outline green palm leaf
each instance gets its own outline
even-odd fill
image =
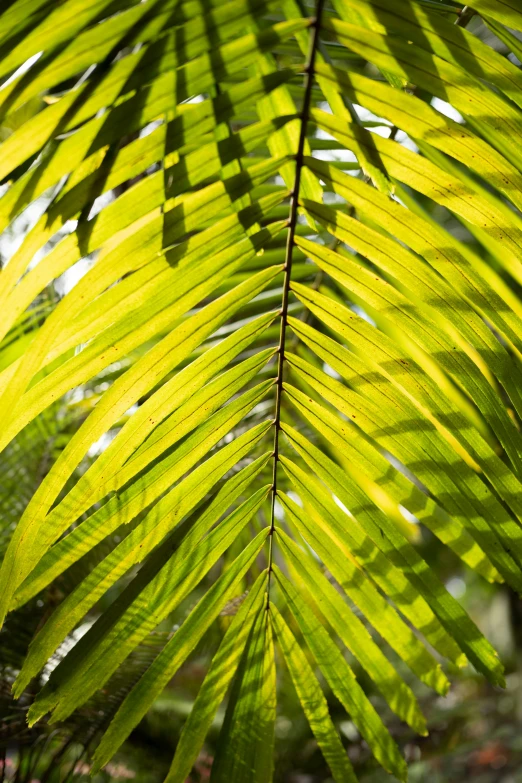
[[[266,783],[274,778],[280,672],[286,669],[312,731],[336,782],[357,780],[327,704],[335,696],[384,770],[405,780],[406,763],[360,680],[362,670],[395,714],[422,735],[430,728],[415,696],[413,678],[445,695],[455,666],[471,664],[496,686],[505,682],[497,653],[424,557],[417,543],[430,531],[479,577],[522,591],[522,300],[518,292],[522,277],[522,76],[519,68],[483,40],[484,23],[519,57],[522,7],[517,0],[476,0],[463,11],[450,3],[380,0],[229,0],[223,3],[194,0],[15,0],[0,12],[0,240],[7,242],[24,218],[27,224],[0,268],[0,400],[1,618],[47,598],[54,584],[61,585],[60,601],[45,616],[18,666],[13,692],[17,698],[32,691],[28,720],[71,721],[160,629],[162,645],[117,703],[94,753],[95,771],[107,763],[175,675],[216,628],[219,641],[180,738],[167,781],[181,783],[189,774],[222,702],[227,705],[210,780]],[[244,592],[246,596],[227,628],[217,618]],[[74,642],[49,676],[45,668],[72,638]],[[73,636],[84,621],[90,628],[80,639]]]

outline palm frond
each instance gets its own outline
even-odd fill
[[[283,660],[310,726],[336,781],[355,781],[356,775],[328,709],[327,695],[337,697],[383,769],[404,781],[407,764],[356,672],[360,666],[395,715],[422,735],[428,730],[411,683],[415,677],[438,694],[446,694],[454,668],[471,664],[496,686],[505,681],[497,653],[419,550],[418,539],[431,533],[480,576],[522,593],[522,263],[521,70],[491,44],[491,34],[518,57],[522,10],[519,0],[476,0],[465,8],[432,0],[228,0],[63,0],[13,0],[0,13],[0,229],[9,237],[23,216],[28,229],[0,270],[0,509],[2,513],[0,617],[8,623],[39,601],[43,609],[18,653],[0,662],[32,725],[86,726],[94,772],[107,764],[167,685],[218,625],[219,639],[165,780],[185,781],[222,702],[228,699],[211,781],[264,783],[273,779],[278,676]],[[87,633],[73,635],[88,620]]]

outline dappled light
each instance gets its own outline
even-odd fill
[[[51,783],[135,779],[141,783],[358,783],[379,783],[387,776],[447,783],[483,773],[483,783],[511,783],[522,768],[520,741],[468,735],[469,715],[455,738],[439,715],[461,708],[466,688],[488,693],[499,728],[508,712],[514,728],[521,705],[500,701],[520,680],[522,565],[522,9],[518,0],[403,0],[5,0],[0,18],[0,781]],[[440,724],[449,737],[438,749]]]

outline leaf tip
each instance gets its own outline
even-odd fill
[[[38,709],[35,709],[36,704],[33,704],[29,709],[26,717],[27,723],[29,728],[32,728],[35,724],[45,713]]]

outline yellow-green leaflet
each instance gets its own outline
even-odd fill
[[[352,467],[363,471],[392,497],[398,505],[402,505],[462,558],[466,562],[489,580],[500,579],[498,574],[476,542],[464,528],[440,506],[420,491],[418,487],[399,471],[390,469],[390,464],[374,445],[363,437],[360,429],[344,421],[325,407],[294,387],[289,390],[290,402],[323,436],[326,442],[339,450],[345,457],[343,467],[349,474]],[[297,322],[292,321],[292,328],[298,329]]]
[[[291,631],[276,607],[270,606],[270,612],[277,639],[282,650],[301,704],[319,745],[330,767],[336,783],[355,783],[356,779],[353,769],[328,712],[328,706],[320,685],[301,648]]]
[[[25,578],[47,548],[41,538],[37,545],[20,551],[20,546],[30,533],[39,527],[63,482],[75,466],[70,463],[75,453],[81,458],[91,443],[97,439],[95,426],[97,426],[101,435],[113,421],[127,409],[134,399],[157,382],[161,377],[222,323],[245,302],[261,291],[274,276],[274,271],[270,269],[260,273],[224,297],[224,301],[217,300],[202,310],[199,317],[184,322],[166,338],[166,346],[161,343],[143,357],[143,366],[135,365],[130,373],[131,377],[122,376],[120,384],[112,387],[113,396],[119,399],[119,407],[115,408],[104,398],[105,404],[97,407],[95,413],[86,422],[89,426],[89,434],[79,431],[75,444],[72,440],[67,454],[63,451],[61,463],[63,468],[57,463],[54,472],[40,489],[40,494],[33,497],[33,507],[26,511],[27,523],[18,525],[16,537],[12,539],[11,552],[6,555],[0,574],[0,584],[5,584],[4,598],[6,611],[15,589]],[[147,367],[153,372],[151,378],[143,374]],[[54,540],[50,536],[49,545]],[[162,357],[166,364],[161,365]],[[38,515],[34,515],[33,508]]]
[[[385,543],[380,547],[372,537],[372,508],[367,513],[365,508],[360,509],[352,501],[351,506],[355,513],[357,522],[347,536],[351,554],[391,598],[403,614],[428,638],[433,646],[456,663],[463,663],[463,656],[455,642],[446,634],[426,598],[409,577],[400,570],[398,559],[389,551],[390,547]],[[346,516],[344,511],[337,512],[332,495],[314,478],[313,485],[317,498],[312,504],[320,514],[323,507],[334,526],[336,534],[345,538],[345,534],[341,532],[346,525]],[[284,458],[285,469],[291,476],[293,483],[297,483],[302,494],[311,502],[310,492],[305,490],[304,473],[296,464]],[[448,685],[446,679],[432,662],[430,674],[426,676],[432,686],[444,691]],[[292,436],[292,444],[300,456],[307,456],[299,441],[294,437],[289,425],[285,425],[285,434]],[[324,480],[326,471],[309,458],[306,463]],[[378,574],[387,563],[389,573],[384,576]],[[341,501],[344,505],[348,499],[346,491]]]
[[[250,322],[180,371],[158,391],[151,395],[136,416],[127,421],[107,449],[81,478],[70,492],[47,516],[47,527],[77,518],[85,511],[110,492],[118,490],[171,446],[228,400],[263,367],[273,354],[273,348],[254,355],[209,383],[210,379],[231,361],[234,356],[242,351],[272,323],[275,316],[271,314]]]
[[[144,95],[136,94],[115,105],[111,112],[111,120],[116,124],[127,122],[127,132],[135,129],[136,120],[143,122],[143,106],[144,102],[150,120],[167,111],[174,109],[177,104],[190,97],[193,92],[203,91],[212,83],[216,76],[225,77],[254,61],[261,51],[272,48],[277,42],[293,35],[297,30],[306,28],[310,23],[308,18],[281,23],[256,35],[250,34],[220,47],[221,63],[218,73],[212,71],[212,59],[208,53],[202,54],[176,70],[167,69],[157,77],[149,89],[144,88]],[[98,87],[89,93],[89,84],[82,86],[47,108],[39,115],[27,122],[0,146],[0,177],[4,177],[46,143],[57,128],[67,130],[92,117],[101,109],[112,104],[116,101],[130,76],[136,68],[139,54],[120,60]],[[87,94],[85,101],[79,100],[78,92]],[[73,111],[76,104],[82,107]],[[141,106],[141,116],[136,110]]]
[[[38,592],[73,563],[121,525],[131,521],[135,512],[131,505],[143,488],[139,481],[131,484],[128,490],[121,491],[54,545],[40,561],[15,594],[13,601],[13,607],[21,605]],[[219,517],[240,495],[266,465],[270,455],[266,453],[239,471],[236,475],[224,482],[199,520],[199,524],[211,526]],[[214,483],[218,479],[213,470],[208,473]]]
[[[518,30],[521,30],[522,20],[521,22],[522,7],[518,0],[473,0],[471,5],[478,13],[490,16],[505,24]]]
[[[492,239],[503,243],[506,256],[505,265],[514,277],[522,280],[522,266],[519,261],[520,249],[522,245],[522,220],[515,214],[499,208],[493,198],[484,197],[482,193],[473,190],[471,186],[452,176],[433,164],[395,142],[376,135],[371,144],[381,156],[390,174],[397,179],[452,210],[473,224],[481,227]],[[330,114],[314,109],[313,116],[319,127],[340,139],[349,147],[353,137],[348,126]],[[503,190],[513,191],[513,182],[505,181]],[[512,178],[520,181],[520,177],[512,170]]]
[[[506,580],[515,585],[520,583],[520,569],[511,554],[512,548],[520,544],[519,528],[488,488],[464,460],[456,460],[456,452],[428,418],[422,431],[413,438],[407,423],[415,414],[406,395],[391,388],[385,376],[377,374],[373,383],[369,385],[364,398],[297,357],[291,356],[291,362],[306,379],[318,388],[319,393],[340,411],[351,418],[367,433],[399,458],[406,466],[411,465],[427,487],[433,487],[433,496],[442,498],[449,513],[457,517],[488,554],[490,560]],[[343,362],[336,363],[346,377],[366,377],[368,365],[349,352],[342,353]],[[437,455],[437,471],[434,465],[424,465],[425,448]],[[391,405],[395,429],[390,433],[389,420],[382,413]],[[449,486],[456,487],[449,500],[447,491]],[[492,528],[491,521],[494,517],[497,524]],[[388,393],[393,400],[385,400]]]
[[[399,38],[387,36],[331,18],[325,21],[325,27],[333,33],[339,42],[366,58],[379,68],[383,68],[429,91],[441,99],[449,102],[464,115],[479,123],[486,133],[488,140],[519,167],[522,163],[522,154],[510,145],[511,134],[516,133],[519,119],[519,109],[509,104],[503,97],[491,90],[478,78],[468,73],[462,68],[449,62],[420,46]],[[388,44],[393,39],[393,45]]]
[[[362,103],[379,116],[383,116],[402,129],[406,129],[413,138],[422,140],[451,156],[486,178],[488,182],[502,192],[518,206],[522,204],[520,195],[521,173],[492,147],[479,138],[466,127],[437,111],[413,95],[403,92],[399,92],[388,85],[368,78],[361,74],[345,71],[319,64],[318,70],[324,77],[344,90],[358,103]],[[331,116],[327,120],[320,111],[316,116],[331,122]]]
[[[70,0],[66,4],[53,10],[41,25],[13,49],[9,57],[5,57],[0,67],[0,76],[7,74],[18,67],[28,58],[49,46],[56,46],[72,37],[85,25],[93,20],[111,4],[111,0]]]
[[[67,182],[50,207],[45,220],[40,222],[46,228],[45,237],[62,224],[64,218],[73,217],[97,187],[99,194],[140,173],[160,158],[164,152],[171,153],[185,147],[189,139],[197,139],[212,130],[220,119],[225,119],[231,115],[230,104],[241,107],[246,101],[287,81],[294,73],[290,70],[268,74],[264,80],[253,79],[232,87],[212,101],[195,104],[182,104],[186,109],[169,122],[161,125],[146,136],[133,141],[110,156],[110,145],[117,137],[119,125],[112,127],[100,118],[89,121],[73,134],[57,142],[54,149],[15,182],[0,200],[0,225],[3,229],[15,215],[48,188],[57,184],[62,176],[69,175]]]
[[[33,705],[29,719],[33,722],[48,711],[53,710],[52,720],[61,720],[81,704],[108,679],[117,666],[123,661],[139,641],[143,638],[183,600],[234,540],[239,532],[247,523],[262,502],[268,491],[265,487],[234,512],[217,528],[211,533],[209,539],[203,539],[193,551],[198,553],[188,558],[182,549],[179,558],[176,552],[159,571],[98,642],[98,648],[91,649],[92,638],[98,636],[95,624],[78,646],[72,659],[67,659],[62,669],[57,668],[52,681],[42,690],[39,698]],[[258,550],[268,531],[263,530],[250,544],[238,560],[247,560]],[[71,660],[76,657],[79,664],[73,672],[71,669]],[[104,650],[102,667],[96,650]],[[216,585],[215,593],[219,594],[219,589]],[[151,693],[147,687],[145,693]]]
[[[371,307],[370,312],[382,313],[393,326],[399,326],[402,335],[407,335],[431,357],[435,359],[468,393],[502,443],[509,442],[514,434],[511,420],[500,404],[500,395],[492,389],[489,380],[484,377],[466,354],[464,339],[459,341],[465,350],[457,350],[454,324],[450,325],[448,337],[441,329],[436,332],[434,327],[438,325],[438,319],[429,324],[418,304],[418,298],[406,298],[372,271],[363,269],[347,257],[319,248],[313,243],[305,244],[306,240],[297,240],[322,269],[328,270],[330,276]],[[499,481],[505,485],[510,484],[511,489],[505,493],[508,500],[517,493],[516,487],[519,483],[516,476],[507,471],[505,466],[479,437],[473,437],[471,433],[472,445],[462,439],[480,465],[484,465],[485,475],[491,475],[494,485],[498,486]],[[498,367],[498,374],[506,389],[510,391],[516,386],[520,368],[497,343],[498,348],[492,345],[490,364]],[[402,359],[406,366],[412,356],[422,367],[422,353],[420,358],[403,343],[405,349]],[[510,397],[516,409],[520,408],[516,388]],[[472,338],[477,347],[476,362],[480,364],[480,341]],[[513,503],[514,512],[520,515],[520,509]],[[478,329],[482,337],[488,330]],[[498,362],[492,357],[494,353],[498,355]],[[376,291],[375,281],[381,284]],[[433,317],[428,309],[428,318]]]
[[[184,725],[168,775],[165,779],[165,783],[184,783],[202,746],[204,739],[238,666],[254,623],[264,609],[266,598],[264,589],[266,584],[266,573],[262,571],[231,623],[210,666],[206,676],[198,692],[193,708]]]
[[[379,592],[371,579],[366,578],[361,565],[357,560],[358,546],[351,536],[342,529],[333,513],[333,507],[324,496],[317,503],[304,494],[306,512],[298,506],[287,496],[280,492],[279,498],[291,515],[292,520],[303,537],[324,563],[349,597],[378,632],[390,645],[421,680],[442,693],[448,690],[448,682],[437,663],[393,607]],[[295,488],[299,489],[295,465],[286,463]]]
[[[126,698],[104,736],[97,750],[94,763],[96,769],[104,765],[117,748],[143,716],[156,696],[168,682],[230,599],[238,591],[243,577],[257,555],[265,540],[268,531],[264,530],[259,533],[205,595],[135,687]],[[275,688],[275,671],[270,672],[265,669],[263,688]],[[263,720],[263,713],[270,708],[263,699],[258,719]],[[269,748],[264,747],[266,757],[270,758]],[[271,672],[273,681],[268,677]],[[263,695],[267,695],[266,689]]]
[[[325,630],[294,587],[282,573],[278,567],[274,565],[274,574],[280,587],[284,594],[292,614],[299,625],[302,634],[326,680],[337,697],[349,712],[353,721],[370,746],[372,752],[383,767],[401,780],[406,780],[406,765],[397,748],[373,707],[360,687],[351,669]]]
[[[493,83],[520,106],[521,102],[520,89],[522,82],[522,76],[516,66],[462,26],[455,24],[456,18],[445,19],[439,14],[433,12],[437,6],[427,7],[420,3],[396,3],[392,0],[343,0],[337,3],[338,12],[345,21],[359,25],[363,16],[365,20],[365,25],[380,33],[385,33],[389,30],[393,34],[399,34],[428,51],[438,55],[454,65],[461,66],[478,78]],[[500,8],[503,1],[486,0],[487,4]],[[354,11],[358,14],[358,19],[353,18]],[[478,8],[473,2],[470,6]]]
[[[76,588],[60,606],[38,635],[38,643],[34,645],[19,678],[17,692],[23,690],[24,684],[39,670],[46,660],[76,624],[104,593],[134,565],[143,561],[149,552],[153,551],[192,509],[235,462],[250,451],[265,433],[266,425],[258,425],[218,452],[166,495],[120,543]],[[194,449],[189,458],[175,466],[179,469],[169,476],[169,483],[179,477],[183,469],[188,469],[213,442],[206,440],[198,450]],[[235,423],[228,420],[221,431],[215,433],[220,437]],[[197,486],[197,492],[187,498],[187,491]]]
[[[421,734],[427,734],[425,721],[418,704],[410,688],[405,684],[374,642],[366,629],[311,558],[306,556],[300,548],[281,530],[277,529],[278,542],[287,558],[306,586],[310,595],[316,603],[334,631],[370,675],[394,712]],[[281,501],[289,512],[291,518],[295,519],[292,510],[292,502],[281,495]]]
[[[259,614],[250,634],[237,672],[219,739],[218,750],[210,778],[212,783],[243,783],[268,783],[272,780],[275,719],[276,715],[276,688],[273,634],[268,612],[264,611]],[[230,752],[224,751],[229,746]]]
[[[110,18],[93,28],[88,28],[71,42],[29,85],[20,85],[21,79],[15,80],[1,94],[7,100],[7,108],[10,113],[34,95],[78,73],[95,59],[104,60],[122,39],[130,42],[134,39],[142,44],[139,60],[141,68],[145,69],[152,59],[157,60],[159,55],[147,47],[148,42],[160,36],[163,57],[173,35],[172,24],[168,25],[170,15],[175,8],[178,24],[185,16],[185,48],[176,56],[183,62],[211,46],[217,36],[227,38],[234,30],[239,30],[255,9],[259,11],[267,9],[267,4],[260,0],[256,3],[247,5],[241,2],[223,6],[215,6],[207,11],[207,18],[194,14],[194,3],[159,2],[154,0],[156,8],[149,6],[145,9],[141,4],[122,13],[116,18]],[[134,86],[131,81],[123,88],[128,92]],[[156,13],[155,19],[152,15],[154,9]]]
[[[203,214],[207,217],[217,216],[245,192],[275,174],[280,165],[280,161],[268,160],[225,181],[214,183],[179,201],[170,202],[170,207],[162,217],[159,208],[165,198],[163,179],[159,172],[139,182],[106,208],[85,237],[72,234],[62,240],[11,290],[41,243],[41,236],[33,242],[33,231],[38,232],[39,224],[33,230],[2,272],[2,287],[0,291],[0,300],[5,308],[6,321],[2,326],[6,331],[9,326],[10,318],[15,319],[30,303],[50,281],[64,272],[84,255],[93,252],[106,242],[102,258],[124,249],[117,246],[127,240],[127,246],[132,243],[128,236],[140,232],[133,240],[140,239],[149,255],[134,260],[138,268],[145,262],[198,227]],[[143,226],[150,221],[151,225]]]
[[[362,493],[354,491],[355,485],[347,482],[341,484],[344,475],[333,462],[301,437],[292,433],[292,444],[309,465],[315,462],[317,473],[343,503],[355,511],[355,516],[378,548],[396,565],[404,558],[403,570],[449,634],[445,634],[432,623],[432,627],[426,626],[425,635],[439,652],[458,664],[463,662],[459,648],[471,656],[493,681],[502,681],[501,668],[492,648],[482,637],[476,626],[459,604],[435,577],[413,547],[394,524],[384,516],[380,516],[381,528],[368,523],[368,517],[358,512],[356,502],[365,502]],[[410,615],[410,619],[421,629],[417,619]]]

